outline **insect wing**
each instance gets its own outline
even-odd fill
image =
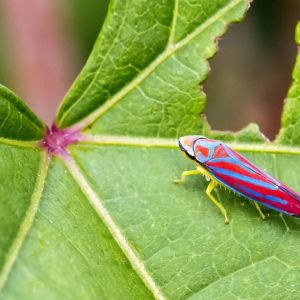
[[[300,216],[300,195],[295,192],[256,166],[244,157],[236,152],[226,145],[220,142],[213,150],[213,152],[209,160],[205,161],[202,165],[220,182],[230,189],[250,199],[258,202],[275,210],[291,215]]]

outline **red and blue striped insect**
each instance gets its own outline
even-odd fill
[[[196,170],[182,172],[181,179],[174,182],[182,182],[186,176],[198,174],[203,174],[210,182],[207,188],[206,193],[216,206],[219,208],[225,219],[225,223],[229,223],[225,208],[215,198],[211,193],[217,185],[222,185],[231,190],[249,199],[254,201],[255,206],[264,220],[265,217],[258,204],[259,203],[272,209],[292,216],[300,217],[300,195],[256,166],[244,157],[233,150],[228,146],[220,141],[214,140],[201,136],[184,136],[179,139],[179,148],[190,158],[196,161],[197,165]]]

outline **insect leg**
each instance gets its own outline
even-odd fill
[[[263,220],[267,218],[266,217],[262,211],[259,205],[256,201],[253,201],[254,205],[258,211]]]
[[[216,183],[212,180],[207,187],[206,192],[206,193],[215,205],[219,208],[225,219],[225,224],[228,224],[229,222],[227,215],[227,213],[225,209],[219,201],[217,201],[211,193],[216,186]]]
[[[185,182],[184,181],[187,176],[188,176],[201,174],[202,172],[200,170],[196,169],[195,170],[185,171],[182,173],[180,179],[177,179],[172,182],[177,183]]]

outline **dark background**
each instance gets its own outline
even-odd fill
[[[273,140],[280,126],[280,116],[284,99],[291,81],[291,74],[297,50],[294,40],[294,32],[297,21],[300,20],[300,0],[254,0],[245,20],[241,23],[231,25],[228,31],[219,43],[219,52],[210,62],[212,71],[204,85],[208,100],[207,107],[208,120],[214,129],[237,130],[251,122],[258,123],[263,133]],[[109,0],[25,0],[2,0],[0,4],[0,82],[12,89],[26,101],[31,108],[45,121],[50,124],[61,100],[86,60],[104,20]]]

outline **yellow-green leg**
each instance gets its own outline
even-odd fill
[[[254,205],[258,211],[263,220],[267,219],[266,218],[266,217],[262,211],[259,205],[256,201],[251,201],[255,204]]]
[[[229,224],[229,219],[228,221],[227,213],[225,209],[221,204],[219,201],[217,201],[211,193],[214,189],[216,187],[216,183],[212,180],[209,184],[206,190],[206,193],[214,204],[219,208],[225,219],[225,224]]]
[[[184,171],[181,175],[181,178],[173,181],[175,183],[179,183],[184,181],[187,176],[202,174],[204,175],[211,180],[208,186],[207,185],[206,193],[214,204],[219,208],[225,219],[225,224],[228,224],[229,222],[225,208],[217,201],[211,193],[216,186],[216,183],[207,170],[200,166],[197,166],[197,169],[188,171]]]
[[[172,182],[177,183],[185,182],[184,181],[187,176],[188,176],[201,174],[202,172],[200,170],[196,169],[195,170],[185,171],[182,173],[180,179],[177,179]]]

